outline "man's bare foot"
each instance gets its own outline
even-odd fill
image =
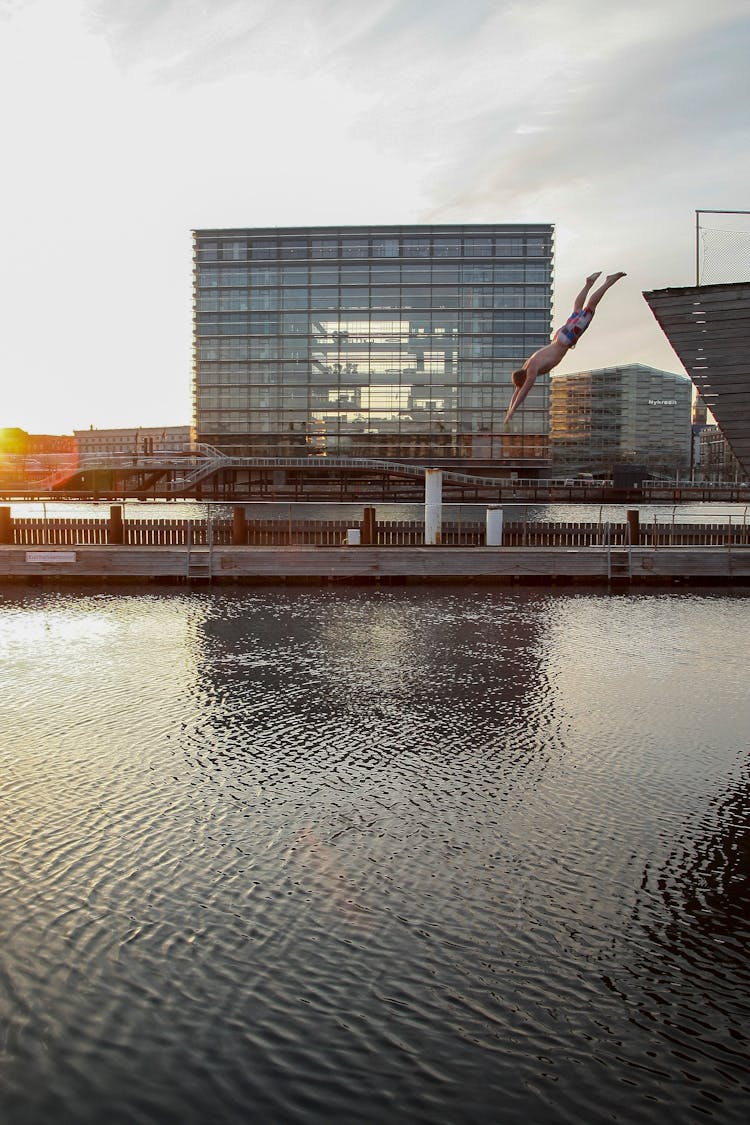
[[[601,271],[597,271],[586,278],[587,284],[592,285],[601,275]]]
[[[606,281],[607,283],[612,284],[623,277],[627,276],[626,272],[621,271],[607,276]]]

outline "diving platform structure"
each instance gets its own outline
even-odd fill
[[[642,293],[673,349],[691,378],[746,475],[750,479],[750,281],[655,290]]]

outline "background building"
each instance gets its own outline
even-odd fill
[[[95,429],[93,426],[86,430],[75,430],[74,434],[79,458],[107,455],[147,456],[169,453],[183,452],[193,439],[193,431],[191,425],[179,426]]]
[[[654,474],[672,477],[689,472],[691,455],[692,383],[687,377],[638,364],[553,376],[551,394],[551,448],[554,472],[565,474],[578,471],[599,472],[611,476],[614,464],[631,461],[647,467]]]
[[[747,476],[719,427],[715,425],[706,425],[701,427],[698,439],[698,451],[696,459],[695,472],[696,479],[717,482],[733,482],[746,480]]]
[[[73,435],[30,434],[18,427],[0,428],[0,490],[27,490],[36,487],[43,488],[63,473],[72,469],[76,462],[76,447]]]
[[[511,394],[510,372],[532,351],[548,341],[550,333],[553,228],[549,225],[443,226],[202,230],[194,232],[194,401],[197,438],[235,456],[302,456],[318,454],[410,460],[482,469],[502,463],[532,471],[548,459],[548,378],[538,380],[510,434],[503,434],[503,419]]]

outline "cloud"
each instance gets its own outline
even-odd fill
[[[140,72],[156,82],[181,86],[224,80],[246,69],[269,70],[283,61],[283,43],[276,33],[283,25],[275,14],[276,6],[269,0],[215,0],[210,6],[196,0],[131,0],[124,5],[115,0],[87,0],[85,11],[88,28],[106,41],[117,64],[128,72]]]
[[[435,206],[428,211],[429,222],[457,221],[465,217],[556,222],[559,266],[557,277],[558,305],[567,304],[578,283],[580,267],[630,268],[635,284],[645,288],[693,281],[692,213],[696,205],[741,207],[740,185],[748,182],[750,167],[747,121],[748,20],[737,20],[736,6],[718,4],[710,18],[702,8],[699,25],[684,19],[676,32],[667,20],[644,21],[639,42],[628,19],[606,11],[587,28],[586,49],[570,72],[561,71],[557,60],[551,63],[549,97],[530,106],[516,99],[509,114],[507,95],[466,125],[458,151],[448,144],[446,158],[433,170]]]
[[[85,0],[87,21],[91,29],[105,38],[117,63],[125,69],[146,72],[157,82],[185,88],[228,80],[239,75],[280,71],[290,77],[308,75],[327,65],[337,52],[346,52],[399,4],[397,0],[382,0],[369,5],[342,4],[336,0],[286,0],[282,5],[273,0],[213,0],[209,5],[200,0],[132,0],[124,5],[117,0]]]

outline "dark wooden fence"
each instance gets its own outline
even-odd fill
[[[35,517],[13,519],[11,525],[12,537],[9,541],[16,545],[31,546],[67,546],[83,544],[97,545],[106,544],[109,540],[109,520],[80,518],[48,519]]]
[[[337,546],[346,542],[348,528],[359,529],[363,544],[368,530],[364,522],[349,520],[248,520],[238,529],[231,519],[149,519],[119,520],[76,518],[12,518],[1,508],[0,542],[27,547],[53,546],[104,545],[114,542],[132,546],[186,546],[227,545],[280,546],[300,545]],[[503,547],[572,547],[628,545],[630,534],[627,522],[609,523],[505,521],[503,531]],[[641,546],[750,545],[750,523],[731,522],[707,524],[641,523],[638,533]],[[375,521],[373,546],[419,546],[424,544],[424,524],[420,522]],[[480,546],[485,544],[484,522],[442,522],[441,546]]]

